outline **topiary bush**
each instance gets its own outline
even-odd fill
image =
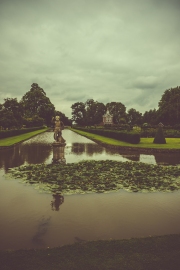
[[[156,133],[153,143],[158,144],[166,144],[166,140],[164,135],[163,130],[161,126],[159,126]]]

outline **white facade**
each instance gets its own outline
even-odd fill
[[[107,110],[106,114],[103,115],[103,124],[113,124],[113,115],[110,114],[108,110]]]

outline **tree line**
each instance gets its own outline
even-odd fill
[[[56,115],[60,116],[65,125],[71,125],[71,120],[67,117],[61,112],[55,110],[55,106],[51,103],[50,99],[47,97],[45,92],[37,83],[33,83],[30,90],[27,93],[26,92],[18,103],[17,98],[8,98],[4,99],[4,103],[0,105],[0,126],[4,128],[21,128],[22,126],[29,127],[41,126],[44,125],[51,126],[52,118]]]
[[[161,121],[164,125],[168,125],[172,126],[180,124],[180,86],[166,90],[163,94],[158,104],[158,109],[151,109],[143,114],[131,107],[127,112],[125,105],[120,102],[110,102],[106,104],[89,99],[85,102],[77,102],[71,105],[72,113],[72,120],[67,117],[61,111],[56,111],[55,107],[47,96],[45,92],[37,83],[33,83],[30,90],[24,94],[20,101],[18,103],[17,98],[8,98],[4,99],[4,103],[0,105],[0,125],[4,128],[20,128],[23,126],[29,127],[46,125],[51,126],[52,117],[56,115],[60,116],[65,125],[71,125],[72,122],[82,126],[89,126],[102,124],[103,116],[108,109],[113,116],[113,122],[117,125],[122,125],[126,124],[131,125],[142,125],[146,123],[150,125],[156,125]]]
[[[124,124],[133,125],[144,125],[142,124],[156,125],[161,122],[165,125],[169,125],[172,126],[176,125],[180,125],[180,88],[179,86],[166,90],[163,94],[158,104],[158,109],[153,109],[144,112],[144,115],[135,109],[131,107],[127,112],[125,105],[120,102],[111,102],[106,104],[96,101],[89,99],[85,102],[76,102],[71,106],[72,110],[72,120],[78,125],[82,126],[87,125],[85,126],[97,125],[102,123],[102,119],[107,110],[113,115],[113,120],[114,124],[120,125]]]

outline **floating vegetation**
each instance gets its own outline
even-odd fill
[[[8,174],[15,178],[19,178],[24,183],[29,183],[35,186],[36,189],[45,190],[43,191],[59,194],[64,194],[87,193],[96,192],[100,193],[104,192],[115,191],[122,189],[132,192],[137,192],[172,191],[180,189],[180,167],[176,166],[169,166],[155,165],[138,162],[121,162],[112,160],[98,161],[92,160],[90,161],[82,161],[77,163],[59,164],[47,164],[27,165],[14,168],[9,170]]]

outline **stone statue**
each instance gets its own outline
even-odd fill
[[[55,118],[55,122],[53,117],[52,121],[54,124],[54,138],[56,142],[65,143],[65,141],[62,136],[62,131],[64,128],[64,124],[61,120],[60,122],[60,116],[56,116]]]

